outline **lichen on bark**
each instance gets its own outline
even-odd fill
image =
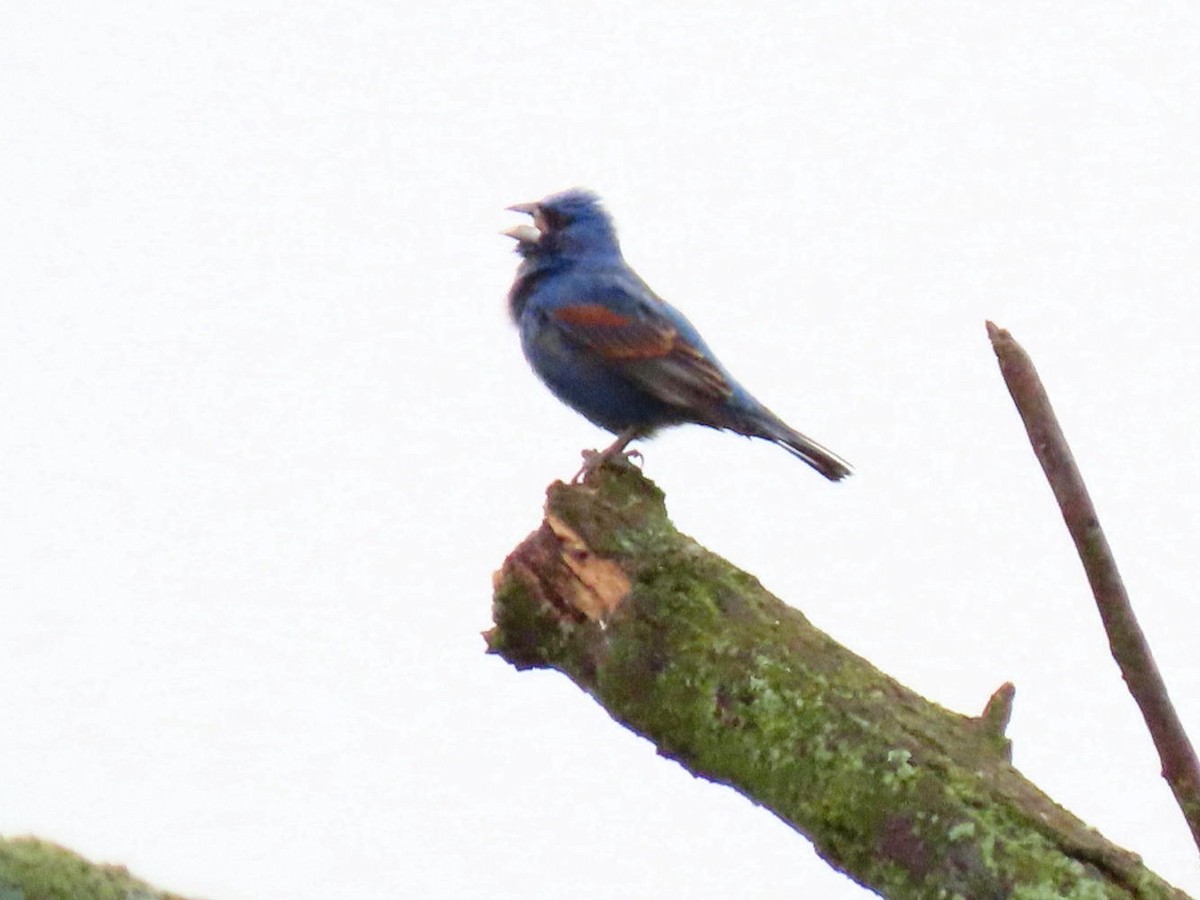
[[[661,491],[630,466],[607,466],[581,485],[553,484],[548,491],[545,521],[507,559],[495,579],[494,626],[486,635],[489,648],[519,668],[544,667],[560,670],[596,699],[619,722],[654,742],[659,752],[697,775],[728,785],[768,809],[809,839],[825,860],[862,884],[890,897],[1184,897],[1146,869],[1136,855],[1115,846],[1045,796],[1011,766],[1003,728],[1012,689],[1001,688],[985,717],[969,717],[946,710],[904,687],[814,627],[801,612],[769,594],[757,580],[673,529]]]

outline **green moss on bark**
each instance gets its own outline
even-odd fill
[[[124,867],[94,864],[66,849],[51,843],[31,837],[0,840],[0,900],[185,900],[177,895],[159,891],[131,876]]]
[[[813,627],[803,614],[772,596],[755,580],[672,528],[659,490],[630,468],[606,468],[585,485],[553,484],[548,493],[546,523],[511,555],[497,578],[494,627],[488,634],[489,648],[520,667],[551,667],[566,673],[623,724],[654,742],[660,751],[697,775],[731,786],[805,834],[831,865],[889,897],[1183,897],[1143,867],[1136,856],[1112,845],[1043,795],[1008,763],[1006,741],[993,722],[958,715],[926,701]],[[618,568],[626,585],[614,600],[611,585],[619,582],[605,566]]]

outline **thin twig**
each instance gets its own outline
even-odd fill
[[[1198,847],[1200,843],[1200,763],[1171,702],[1144,635],[1134,613],[1114,559],[1085,486],[1032,361],[1010,333],[988,321],[987,330],[1004,379],[1025,426],[1033,448],[1051,486],[1090,583],[1109,640],[1111,652],[1146,723],[1162,763],[1162,774],[1174,793]]]

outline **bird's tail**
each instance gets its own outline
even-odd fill
[[[854,471],[849,463],[816,441],[793,429],[768,410],[760,407],[753,419],[753,428],[743,433],[763,438],[780,446],[809,465],[831,481],[840,481]]]
[[[815,469],[831,481],[839,481],[851,474],[853,470],[850,464],[817,442],[798,432],[788,429],[787,437],[773,437],[772,440]]]

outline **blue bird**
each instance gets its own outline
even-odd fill
[[[524,354],[537,375],[560,400],[618,438],[599,454],[589,454],[577,480],[624,451],[632,440],[649,436],[662,427],[691,423],[767,440],[783,447],[831,480],[837,481],[852,473],[848,462],[786,424],[742,387],[720,363],[689,321],[654,293],[623,259],[612,219],[591,191],[572,189],[508,209],[532,216],[532,224],[521,224],[504,233],[517,241],[516,250],[522,259],[508,297],[511,316],[518,327]]]

